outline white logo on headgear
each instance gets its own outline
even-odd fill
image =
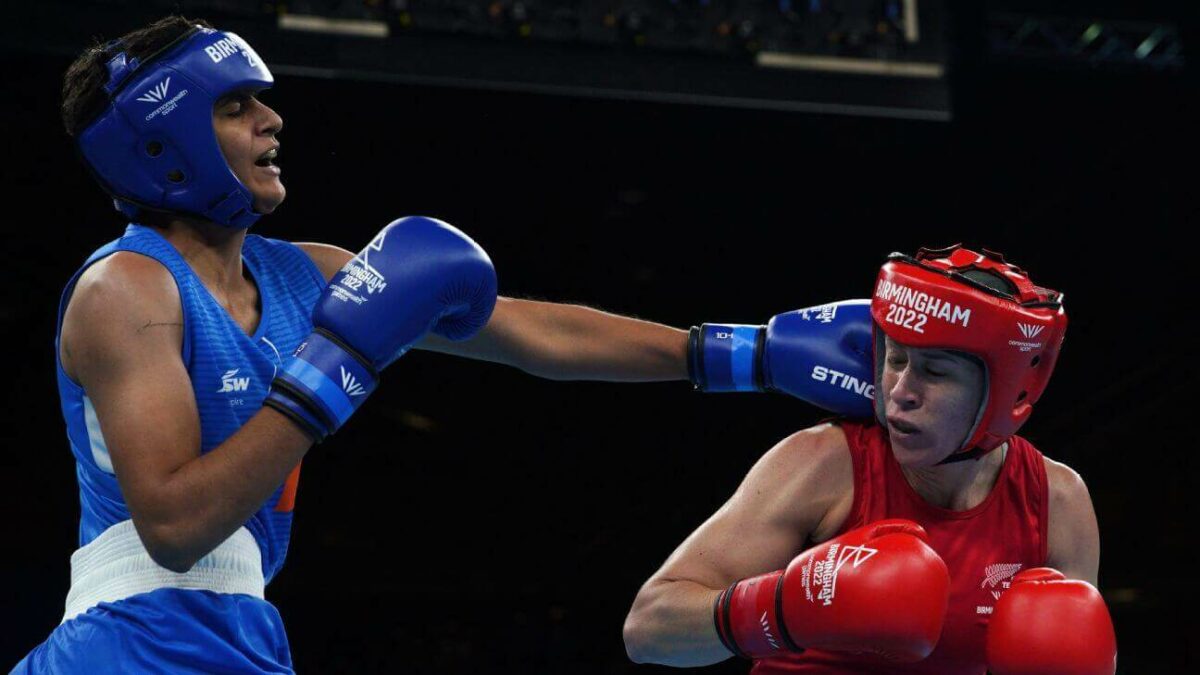
[[[1018,329],[1027,340],[1035,338],[1045,329],[1044,325],[1029,324],[1017,322]],[[1043,342],[1034,342],[1015,340],[1009,340],[1008,344],[1018,349],[1022,352],[1029,352],[1036,349],[1042,349]]]
[[[1028,339],[1035,338],[1044,330],[1045,326],[1021,323],[1017,323],[1018,327],[1023,336]]]
[[[205,52],[213,63],[219,63],[226,58],[240,53],[246,59],[249,66],[253,68],[259,65],[260,61],[256,53],[246,45],[240,45],[231,38],[223,38],[204,48]]]
[[[138,101],[150,103],[157,103],[163,101],[168,93],[170,77],[168,77],[150,90],[146,92],[141,96],[137,98]]]
[[[923,324],[929,318],[936,319],[965,328],[969,326],[972,311],[970,307],[958,305],[950,301],[887,279],[880,279],[875,291],[875,297],[892,304],[886,320],[919,333],[924,333]],[[913,325],[914,320],[919,320],[919,324]]]

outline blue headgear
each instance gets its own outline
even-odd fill
[[[253,211],[253,194],[235,177],[220,149],[212,123],[213,106],[220,97],[237,90],[262,90],[273,85],[273,77],[254,50],[238,35],[197,26],[143,61],[136,58],[127,61],[123,51],[106,62],[110,78],[105,88],[111,104],[77,136],[81,153],[104,189],[114,197],[114,207],[134,220],[141,209],[190,213],[235,228],[248,228],[261,216]]]

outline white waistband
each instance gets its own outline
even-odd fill
[[[237,593],[263,598],[265,585],[259,548],[253,537],[245,527],[240,528],[211,552],[203,557],[186,573],[174,573],[151,560],[130,519],[111,526],[94,540],[71,555],[71,585],[66,602],[64,622],[102,602],[111,602],[163,588],[207,590],[219,593]]]

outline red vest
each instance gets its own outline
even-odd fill
[[[926,673],[932,675],[982,675],[986,672],[984,649],[987,622],[996,600],[1018,570],[1045,565],[1047,553],[1048,481],[1042,455],[1028,440],[1015,436],[1009,439],[1006,459],[991,493],[980,504],[966,511],[952,511],[929,504],[910,487],[894,457],[884,430],[877,424],[841,422],[854,466],[854,500],[849,514],[838,535],[882,518],[906,518],[923,525],[930,537],[930,545],[946,561],[951,577],[950,599],[946,621],[936,649],[926,660],[913,664],[891,664],[874,657],[810,650],[798,654],[756,661],[751,673],[762,675],[778,673],[870,674],[887,673]]]

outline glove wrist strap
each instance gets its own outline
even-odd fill
[[[762,391],[764,382],[762,359],[765,331],[764,326],[710,324],[706,323],[692,329],[689,335],[689,375],[698,389],[708,392],[731,392]]]
[[[718,633],[726,647],[736,654],[749,658],[760,658],[802,650],[791,638],[783,621],[781,588],[784,578],[784,570],[774,572],[743,580],[733,585],[720,595],[714,617],[718,626]]]
[[[299,402],[299,408],[285,404],[285,414],[294,413],[310,423],[312,415],[321,422],[326,433],[331,433],[341,427],[376,387],[378,383],[378,375],[374,368],[334,335],[321,329],[316,329],[276,374],[270,399],[281,398]]]

